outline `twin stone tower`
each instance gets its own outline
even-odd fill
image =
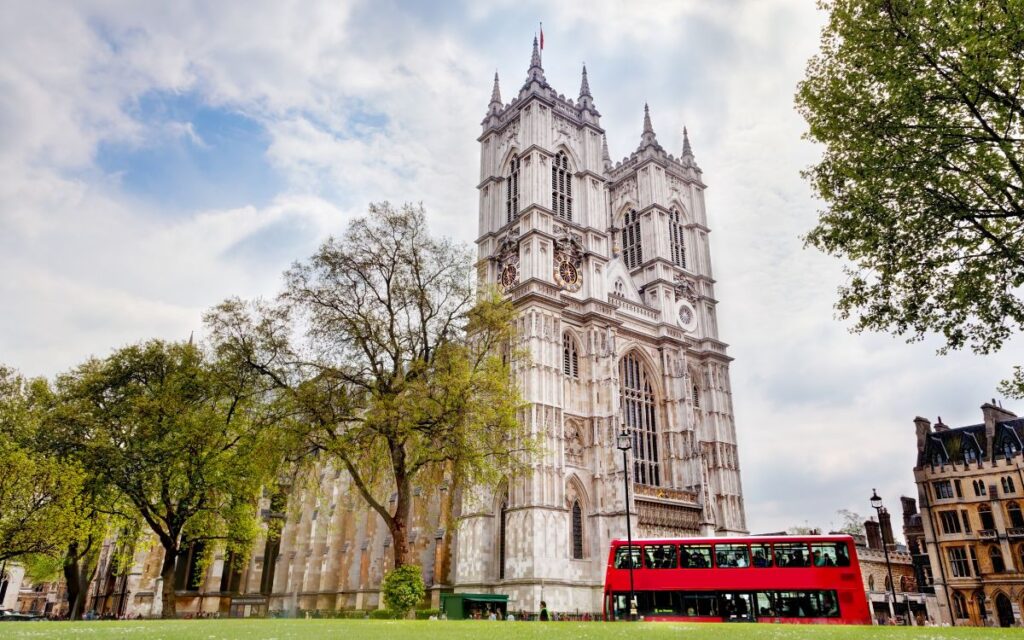
[[[528,355],[515,371],[526,404],[520,418],[544,445],[531,474],[471,492],[444,485],[417,489],[409,544],[436,603],[442,590],[508,594],[510,610],[537,611],[542,598],[553,611],[599,612],[610,540],[626,534],[623,463],[615,438],[625,429],[632,437],[630,463],[632,529],[636,537],[743,534],[746,530],[726,344],[719,340],[704,181],[684,129],[681,155],[673,156],[659,144],[646,106],[639,145],[626,159],[613,164],[584,68],[578,100],[567,99],[548,85],[535,39],[527,80],[508,104],[501,99],[497,75],[480,136],[478,278],[499,285],[517,308],[518,348]],[[327,469],[321,475],[320,491],[291,495],[299,515],[286,521],[280,540],[265,543],[239,574],[224,579],[225,558],[212,561],[196,599],[182,609],[245,611],[379,607],[378,585],[391,564],[388,532],[376,514],[364,508],[344,474]],[[223,584],[239,584],[228,605]]]

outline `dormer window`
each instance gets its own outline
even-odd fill
[[[617,279],[614,284],[614,290],[616,294],[623,295],[625,294],[625,287],[624,283],[621,279]]]
[[[963,455],[965,463],[973,463],[978,461],[978,455],[976,449],[971,445],[967,445],[964,449]]]
[[[564,151],[560,151],[555,157],[552,164],[552,209],[555,215],[570,221],[572,220],[572,176],[569,170],[568,156]]]

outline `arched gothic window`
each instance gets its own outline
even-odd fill
[[[507,212],[507,222],[511,222],[519,214],[519,178],[520,160],[518,155],[514,155],[510,161],[509,170],[509,174],[507,180],[506,206]]]
[[[507,500],[503,500],[499,512],[499,538],[498,542],[499,550],[498,566],[499,579],[504,579],[506,574],[505,568],[506,562],[506,551],[507,513],[508,509]]]
[[[885,587],[885,591],[890,591],[892,587],[892,584],[889,577],[887,575],[884,580]]]
[[[568,157],[564,151],[560,151],[553,160],[552,169],[552,209],[556,215],[571,221],[572,217],[572,176],[569,170]]]
[[[969,617],[966,600],[962,593],[958,592],[954,592],[952,597],[954,608],[955,617],[959,619],[965,619]]]
[[[616,279],[614,286],[615,293],[620,295],[624,295],[625,291],[625,287],[624,282],[620,279]]]
[[[869,575],[868,582],[868,590],[870,591],[874,591],[875,589],[875,580],[873,575]]]
[[[692,404],[695,409],[700,408],[700,395],[698,386],[694,383],[691,390],[692,398]]]
[[[989,554],[993,572],[996,573],[1001,573],[1005,572],[1005,564],[999,546],[993,546],[989,548]]]
[[[671,253],[673,263],[681,267],[686,268],[686,252],[684,230],[678,209],[674,208],[670,211],[669,218],[669,222]]]
[[[643,262],[643,257],[640,220],[636,210],[631,210],[625,214],[623,223],[622,236],[622,250],[623,260],[627,268],[632,269],[637,267]]]
[[[584,559],[583,532],[583,524],[582,509],[578,500],[574,500],[572,507],[572,555],[573,559]]]
[[[633,482],[655,486],[660,486],[659,449],[657,428],[655,396],[645,368],[637,353],[629,353],[621,361],[620,370],[621,402],[624,426],[632,435],[632,449],[634,464]]]
[[[1024,527],[1024,515],[1019,505],[1016,501],[1011,501],[1007,506],[1007,511],[1010,522],[1010,527],[1017,528]]]
[[[571,378],[578,379],[579,375],[578,353],[575,340],[571,337],[569,333],[563,333],[563,374]]]

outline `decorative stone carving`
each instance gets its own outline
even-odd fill
[[[554,271],[553,276],[555,281],[563,288],[572,292],[579,291],[582,286],[582,277],[581,268],[584,254],[581,236],[572,232],[569,228],[560,225],[553,228],[556,235],[554,246]]]
[[[699,297],[698,289],[694,281],[680,274],[676,274],[674,279],[675,281],[675,297],[676,301],[683,299],[695,304]]]
[[[514,227],[509,230],[498,244],[494,257],[498,263],[498,283],[505,292],[519,284],[519,227]]]
[[[566,420],[565,425],[565,457],[567,463],[578,466],[582,464],[584,450],[586,446],[586,438],[583,425],[580,420],[571,418]]]

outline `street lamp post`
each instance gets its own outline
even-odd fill
[[[633,574],[634,564],[634,559],[631,533],[628,462],[627,454],[631,447],[631,436],[627,431],[623,430],[617,437],[617,448],[622,451],[623,460],[625,495],[625,502],[627,533],[627,541],[628,547],[630,591],[629,598],[629,614],[631,619],[636,620],[637,611],[634,587],[634,578]]]
[[[895,589],[895,585],[892,573],[890,560],[888,552],[888,546],[885,539],[884,529],[881,534],[883,550],[886,563],[890,589],[892,597],[893,607],[895,608],[897,601]],[[870,500],[870,504],[877,512],[878,520],[881,524],[881,513],[883,508],[882,499],[877,493],[876,489],[873,489],[873,494]],[[906,625],[911,627],[909,605],[909,598],[906,603]]]

